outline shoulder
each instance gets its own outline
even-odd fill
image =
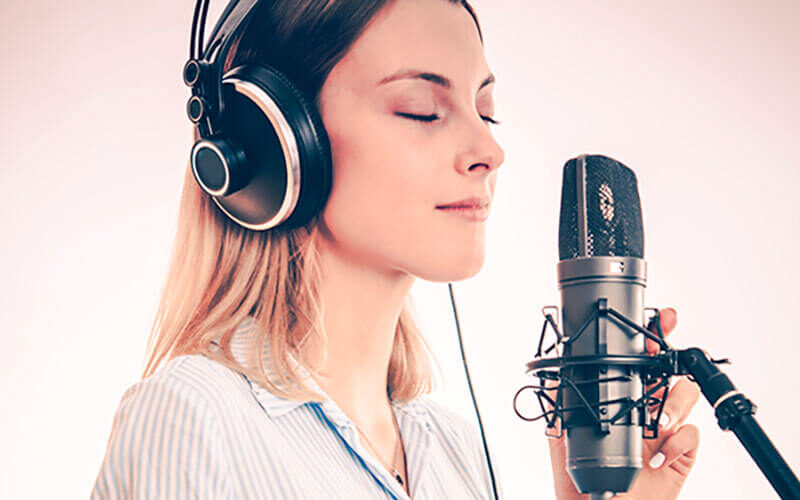
[[[210,415],[216,413],[214,410],[224,408],[233,396],[246,394],[246,388],[240,375],[219,363],[200,355],[183,355],[172,359],[162,366],[152,375],[131,385],[123,394],[119,410],[144,410],[156,404],[164,410],[170,404],[181,404],[212,411],[203,413]]]
[[[159,367],[155,373],[129,386],[122,396],[115,414],[111,433],[139,444],[154,436],[166,434],[177,436],[199,431],[211,435],[218,429],[228,413],[250,394],[249,388],[238,373],[219,363],[200,355],[183,355],[172,359]]]
[[[237,379],[238,374],[222,365],[201,355],[187,355],[177,357],[164,364],[152,375],[130,386],[124,393],[114,416],[105,456],[91,498],[108,498],[115,491],[150,498],[161,496],[165,487],[174,488],[179,483],[188,483],[191,488],[209,497],[226,497],[229,486],[227,480],[229,465],[221,435],[226,406],[247,388]],[[186,461],[188,457],[205,468],[205,472],[186,470]]]
[[[158,370],[149,377],[139,382],[142,383],[182,385],[201,390],[205,390],[212,386],[222,383],[236,383],[240,378],[238,374],[225,366],[200,354],[182,355],[174,358],[158,368]]]

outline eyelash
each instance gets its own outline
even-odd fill
[[[431,123],[440,117],[434,114],[432,115],[420,115],[405,113],[398,112],[397,115],[418,121],[426,123]],[[503,123],[491,117],[485,116],[480,117],[485,121],[493,125],[498,125]]]

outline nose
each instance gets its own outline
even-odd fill
[[[479,175],[494,171],[505,161],[505,151],[496,140],[488,123],[476,113],[474,117],[470,116],[467,125],[463,126],[460,142],[463,146],[457,160],[457,167],[460,173],[465,174]]]

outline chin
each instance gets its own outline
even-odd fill
[[[439,263],[439,265],[430,264],[421,269],[417,269],[411,273],[418,277],[427,281],[434,282],[455,282],[465,280],[474,277],[482,269],[484,259],[481,257],[466,262],[455,260],[451,260]]]

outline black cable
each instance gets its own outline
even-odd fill
[[[466,375],[468,386],[477,417],[483,445],[492,482],[492,488],[495,500],[499,499],[497,492],[496,482],[488,447],[480,412],[477,404],[472,385],[468,367],[465,356],[459,320],[454,297],[452,283],[448,283],[449,292],[456,325],[457,333],[462,360]]]

